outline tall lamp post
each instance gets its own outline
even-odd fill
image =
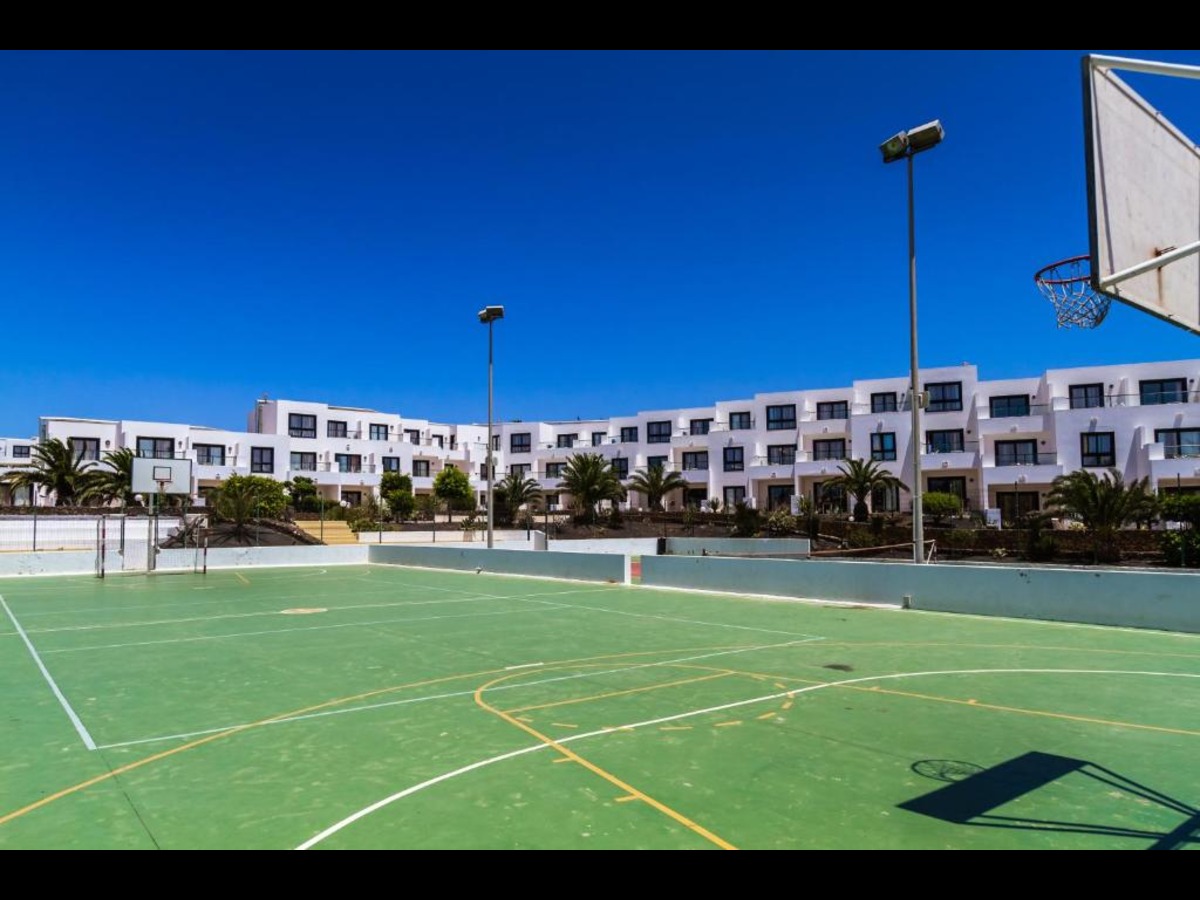
[[[493,432],[493,323],[504,317],[504,306],[487,306],[478,313],[479,322],[488,326],[488,428],[486,465],[487,487],[487,547],[492,550],[494,542],[494,464],[493,455],[494,451]]]
[[[880,145],[884,164],[890,163],[903,159],[907,160],[909,265],[910,345],[912,442],[913,562],[925,563],[921,475],[921,425],[920,410],[923,403],[919,388],[915,233],[913,156],[935,146],[943,140],[944,130],[938,119],[917,127],[898,133]]]

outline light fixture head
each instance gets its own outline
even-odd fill
[[[504,306],[486,306],[483,310],[479,311],[478,316],[481,323],[488,324],[504,317]]]
[[[944,130],[939,119],[896,134],[879,146],[885,163],[891,163],[931,148],[941,142],[944,137]]]

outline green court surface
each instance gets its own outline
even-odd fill
[[[19,579],[0,581],[0,848],[1045,848],[1136,849],[1197,847],[1200,839],[1200,636],[733,597],[612,585],[444,572],[376,565],[319,569],[251,569],[158,577]]]

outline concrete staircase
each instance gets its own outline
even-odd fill
[[[305,520],[299,520],[294,523],[302,530],[314,537],[323,540],[326,545],[359,544],[357,536],[344,521],[324,521],[322,535],[322,525],[321,521]]]

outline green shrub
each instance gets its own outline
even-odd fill
[[[922,502],[923,515],[932,519],[934,524],[941,525],[946,518],[960,515],[962,508],[962,499],[955,494],[944,492],[929,492],[924,495]]]
[[[1177,567],[1200,568],[1200,531],[1192,529],[1163,532],[1160,541],[1160,546],[1165,558],[1167,565]]]
[[[730,534],[735,537],[752,537],[758,534],[761,518],[759,511],[751,507],[743,501],[735,504],[733,516],[733,525]]]
[[[1042,514],[1028,515],[1023,522],[1026,529],[1024,536],[1024,555],[1027,560],[1037,562],[1051,561],[1057,553],[1057,543],[1052,533],[1047,533],[1046,527],[1049,523],[1049,516]]]

